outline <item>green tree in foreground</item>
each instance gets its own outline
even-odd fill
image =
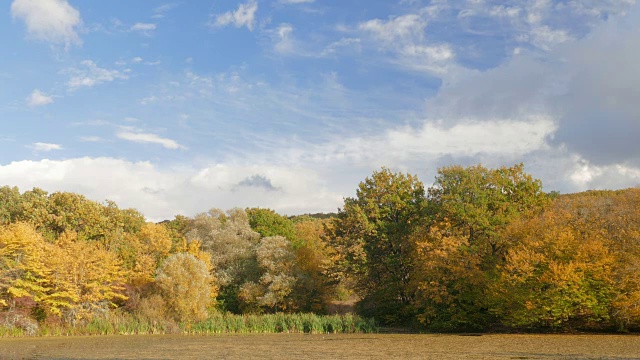
[[[488,290],[491,284],[497,277],[497,267],[503,262],[508,251],[514,243],[514,238],[505,234],[505,229],[514,221],[532,216],[540,212],[549,201],[540,182],[524,172],[523,164],[490,170],[480,165],[468,167],[454,166],[439,169],[434,186],[429,189],[429,205],[433,220],[426,229],[421,229],[415,241],[420,244],[420,271],[416,272],[416,286],[420,289],[416,302],[420,320],[427,326],[437,329],[483,329],[497,320],[492,312]]]
[[[392,172],[388,169],[384,168],[360,183],[355,198],[346,198],[344,206],[333,223],[334,227],[329,239],[340,257],[338,260],[344,273],[354,277],[358,294],[361,298],[359,305],[362,312],[367,315],[374,316],[384,322],[393,323],[403,322],[411,319],[411,306],[413,299],[412,277],[414,272],[415,246],[412,235],[415,230],[425,219],[426,202],[423,184],[415,176]]]

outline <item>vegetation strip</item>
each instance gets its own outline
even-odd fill
[[[95,334],[191,334],[291,332],[296,333],[373,332],[378,324],[388,327],[408,327],[416,331],[631,331],[640,329],[640,221],[640,189],[597,191],[564,195],[543,192],[541,182],[527,174],[522,164],[490,170],[482,166],[451,166],[440,169],[433,185],[427,189],[415,176],[382,169],[360,183],[354,197],[345,198],[343,208],[333,215],[285,217],[269,209],[213,209],[190,218],[182,216],[160,223],[148,223],[137,210],[119,209],[114,202],[96,203],[78,194],[35,189],[22,193],[16,188],[0,187],[0,336]]]

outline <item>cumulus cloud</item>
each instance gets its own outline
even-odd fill
[[[34,107],[46,105],[50,104],[54,102],[53,97],[50,96],[42,92],[38,89],[35,89],[27,99],[27,104],[32,107]]]
[[[71,76],[67,83],[68,90],[76,90],[85,87],[92,87],[107,82],[111,82],[118,79],[125,80],[129,77],[125,71],[113,70],[98,67],[96,63],[90,60],[81,61],[82,68],[74,68],[67,71]]]
[[[194,215],[214,207],[223,208],[256,206],[272,208],[284,214],[295,214],[320,211],[335,211],[342,201],[342,195],[329,191],[319,174],[311,170],[269,165],[245,165],[213,164],[199,168],[161,168],[149,162],[130,162],[122,159],[85,157],[65,160],[20,161],[0,166],[0,183],[17,186],[23,191],[35,187],[50,191],[67,191],[78,192],[96,201],[113,200],[122,208],[137,208],[152,221],[171,219],[176,214]],[[246,186],[240,191],[236,191],[238,184],[252,178],[257,174],[261,174],[279,191],[273,191],[260,186]]]
[[[63,44],[67,47],[73,44],[81,45],[81,41],[75,29],[80,26],[82,22],[79,11],[73,7],[65,0],[14,0],[11,6],[11,13],[13,17],[23,20],[27,27],[27,32],[30,37],[56,44]]]
[[[140,143],[146,143],[157,144],[161,145],[165,148],[174,150],[175,149],[185,149],[185,147],[179,144],[175,141],[171,139],[161,137],[155,134],[136,131],[129,128],[124,128],[117,132],[117,137],[124,140]]]
[[[640,7],[636,8],[625,16],[614,17],[603,23],[582,39],[563,42],[544,54],[536,53],[526,53],[515,56],[501,65],[483,72],[476,71],[462,79],[445,83],[436,97],[428,101],[429,116],[450,119],[475,118],[481,121],[494,118],[517,118],[531,114],[542,114],[554,119],[557,129],[550,138],[550,144],[557,147],[564,146],[570,152],[582,157],[595,166],[605,166],[615,163],[631,162],[640,165],[637,140],[640,136],[640,110],[637,105],[640,94],[637,85],[640,81],[640,74],[635,60],[640,56]]]
[[[30,145],[31,148],[36,151],[41,152],[48,152],[54,150],[61,150],[62,146],[58,144],[50,143],[37,142]]]
[[[423,125],[417,128],[408,126],[389,129],[379,136],[355,137],[340,139],[319,146],[301,156],[300,162],[322,162],[327,163],[344,162],[351,165],[366,164],[371,168],[392,164],[416,165],[420,163],[436,163],[441,157],[451,157],[455,158],[496,156],[504,158],[516,159],[530,153],[548,148],[546,141],[555,130],[555,125],[552,119],[541,116],[533,116],[527,119],[495,119],[488,121],[480,121],[469,119],[462,119],[456,126],[445,125],[443,121],[425,121]]]
[[[638,138],[640,138],[640,108],[638,107],[640,75],[636,59],[640,56],[640,6],[624,18],[606,23],[587,37],[558,50],[558,57],[565,59],[564,65],[553,69],[558,74],[567,73],[565,88],[559,97],[550,100],[552,105],[562,112],[560,127],[555,139],[556,143],[562,143],[599,165],[605,165],[617,160],[634,160],[640,163],[640,153],[638,153]]]
[[[229,25],[233,25],[237,28],[245,26],[251,31],[253,31],[256,13],[258,9],[258,3],[254,0],[249,0],[247,3],[239,5],[235,11],[231,11],[215,16],[214,20],[208,24],[213,27],[223,27]]]

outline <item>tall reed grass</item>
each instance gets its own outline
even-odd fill
[[[339,333],[374,333],[378,331],[378,327],[373,319],[366,319],[356,315],[318,315],[309,313],[293,314],[275,313],[277,314],[253,315],[215,314],[205,321],[195,324],[189,328],[188,333],[201,335],[235,333],[245,334],[250,333],[258,333],[262,334],[273,333],[305,333],[316,334]]]
[[[50,326],[44,325],[38,328],[36,332],[30,334],[18,327],[9,327],[0,325],[0,337],[17,337],[33,335],[38,336],[69,336],[92,335],[137,335],[170,334],[210,335],[221,334],[264,334],[277,333],[316,334],[339,333],[378,333],[378,326],[374,320],[350,314],[344,315],[318,315],[310,313],[286,314],[282,313],[258,315],[238,315],[227,313],[215,313],[205,321],[192,324],[178,324],[167,320],[155,321],[138,317],[125,313],[117,313],[101,318],[96,318],[80,326]]]

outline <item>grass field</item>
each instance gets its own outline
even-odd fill
[[[543,359],[640,359],[640,336],[632,335],[486,335],[480,336],[434,335],[343,334],[327,335],[272,334],[266,335],[174,336],[170,335],[146,336],[53,337],[0,339],[0,359],[40,358],[71,359],[201,359],[205,358],[226,359],[386,359]]]

